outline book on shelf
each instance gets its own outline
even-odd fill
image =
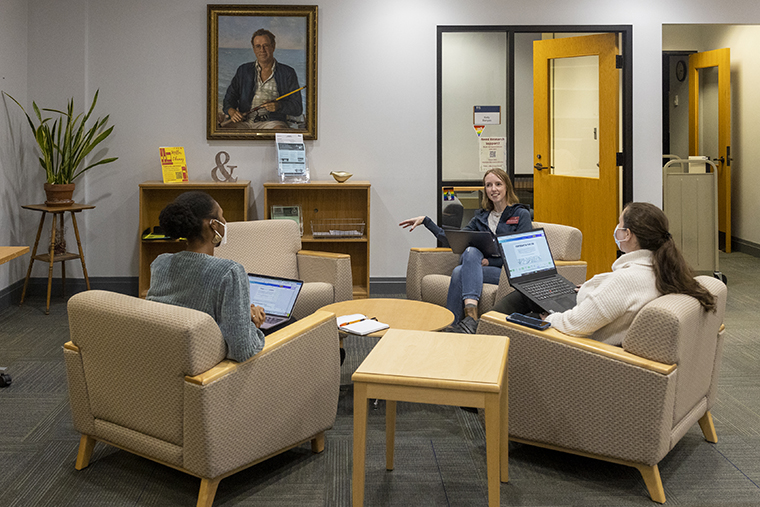
[[[339,330],[349,333],[362,336],[366,335],[389,328],[388,324],[382,323],[373,318],[369,318],[362,314],[350,314],[336,318]]]
[[[160,159],[162,171],[163,183],[183,183],[188,182],[188,174],[186,161],[184,147],[160,147]]]

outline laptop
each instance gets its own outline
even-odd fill
[[[450,246],[453,252],[457,254],[462,254],[467,247],[472,246],[478,248],[485,257],[499,257],[501,254],[498,244],[494,236],[489,231],[477,231],[461,229],[452,229],[444,228],[445,233]]]
[[[266,314],[265,322],[259,328],[264,331],[287,322],[291,319],[294,306],[304,281],[249,273],[248,275],[250,298],[250,303],[257,306],[263,307]]]
[[[546,311],[561,312],[573,308],[576,304],[576,297],[575,284],[558,274],[549,246],[544,229],[540,228],[529,231],[514,233],[497,237],[498,242],[502,251],[502,256],[510,285]]]

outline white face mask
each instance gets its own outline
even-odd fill
[[[222,225],[224,233],[223,234],[219,240],[217,244],[217,246],[223,246],[227,243],[228,237],[228,233],[227,224],[215,219],[211,219],[221,225]],[[219,232],[215,230],[214,229],[215,237],[215,238],[220,236]]]
[[[626,229],[622,229],[618,226],[620,225],[616,225],[615,229],[613,233],[613,237],[617,246],[618,250],[621,250],[621,240],[618,240],[617,235],[618,230],[628,230]]]

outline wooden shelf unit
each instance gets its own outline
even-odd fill
[[[300,184],[280,183],[265,183],[264,207],[266,219],[271,218],[271,206],[290,206],[299,205],[301,209],[304,231],[302,243],[304,249],[349,254],[351,259],[354,298],[368,298],[369,292],[370,182],[360,181],[340,183],[327,181],[316,181],[309,183]],[[311,227],[311,221],[327,219],[360,219],[365,225],[363,237],[335,238],[313,237]]]
[[[143,230],[159,225],[158,217],[162,209],[182,193],[194,190],[204,191],[213,197],[223,209],[225,220],[230,221],[244,221],[248,219],[250,180],[239,180],[235,183],[219,182],[200,182],[172,183],[166,184],[160,181],[147,181],[139,185],[139,229],[138,233],[139,249],[139,297],[145,297],[150,285],[150,265],[157,256],[163,253],[175,253],[185,249],[185,242],[176,240],[141,240]]]

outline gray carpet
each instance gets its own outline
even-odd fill
[[[49,316],[44,315],[45,298],[30,298],[22,308],[14,307],[0,313],[0,365],[8,366],[15,383],[0,392],[0,506],[195,506],[200,480],[175,470],[98,443],[88,469],[78,472],[73,468],[80,436],[71,428],[61,347],[69,339],[64,301],[54,298]],[[713,506],[760,506],[760,327],[760,260],[743,254],[721,255],[720,264],[729,281],[726,339],[718,399],[712,411],[720,443],[713,445],[706,442],[695,425],[659,465],[668,505]],[[382,400],[369,414],[365,506],[486,506],[487,502],[484,429],[481,416],[453,407],[398,403],[395,470],[387,473],[384,464],[384,404]],[[373,339],[349,338],[345,343],[348,355],[342,370],[342,386],[336,426],[327,433],[326,452],[314,456],[306,444],[221,481],[214,506],[351,506],[352,416],[352,392],[350,376],[375,343]],[[653,506],[636,469],[518,444],[510,444],[510,482],[501,486],[501,505],[550,506]]]

